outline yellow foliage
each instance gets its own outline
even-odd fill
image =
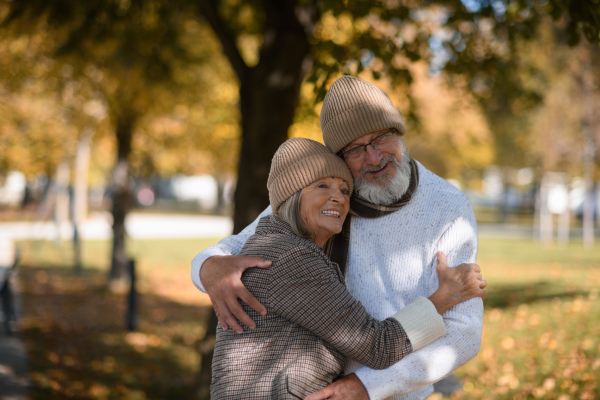
[[[330,40],[340,46],[345,46],[350,44],[354,36],[355,29],[358,29],[363,32],[369,27],[365,20],[361,19],[357,25],[355,25],[354,17],[350,13],[345,12],[336,17],[330,12],[326,12],[321,18],[314,31],[314,35],[321,40],[326,41]]]
[[[493,161],[493,141],[491,133],[476,101],[469,96],[468,92],[459,86],[451,89],[446,86],[442,76],[434,77],[427,75],[425,64],[414,65],[412,69],[415,80],[411,87],[411,92],[415,102],[413,106],[421,124],[414,131],[409,130],[405,139],[409,149],[415,157],[438,174],[446,178],[460,179],[464,170],[468,168],[481,171]]]

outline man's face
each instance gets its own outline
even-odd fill
[[[355,179],[361,178],[361,171],[363,171],[363,177],[367,182],[375,184],[387,180],[381,178],[393,179],[397,171],[388,163],[382,163],[382,160],[389,156],[393,156],[398,162],[402,161],[403,154],[400,137],[396,135],[396,138],[378,150],[368,145],[363,159],[355,160],[344,159]],[[343,152],[358,146],[364,146],[382,134],[389,131],[391,129],[384,129],[363,136],[355,140],[345,147],[342,151]]]
[[[384,145],[380,145],[375,148],[371,146],[367,146],[363,157],[359,159],[353,159],[346,157],[345,160],[355,180],[355,190],[358,195],[376,204],[388,205],[398,200],[406,191],[410,182],[410,157],[404,145],[400,136],[394,135],[392,139],[386,141]],[[363,136],[352,142],[341,151],[344,152],[356,147],[366,145],[391,129],[384,129]]]

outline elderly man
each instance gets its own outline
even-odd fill
[[[477,250],[476,224],[471,203],[462,193],[411,158],[402,140],[405,130],[402,116],[385,93],[373,85],[352,76],[343,76],[334,82],[326,95],[321,113],[321,125],[324,141],[329,150],[343,158],[355,179],[355,195],[351,200],[351,212],[344,225],[343,231],[328,244],[327,253],[345,272],[346,284],[351,294],[364,305],[369,313],[376,318],[383,320],[414,301],[419,296],[428,297],[439,287],[436,272],[436,251],[441,250],[446,253],[449,265],[475,262]],[[381,399],[398,396],[404,399],[426,399],[433,391],[432,384],[448,375],[475,356],[479,350],[482,330],[483,310],[481,298],[474,298],[453,307],[443,315],[447,334],[424,348],[411,354],[393,366],[383,370],[372,370],[349,359],[344,377],[312,395],[307,399]],[[240,283],[239,278],[247,267],[269,267],[263,260],[236,256],[247,238],[254,232],[256,221],[237,235],[229,237],[198,254],[192,262],[192,280],[199,289],[208,292],[222,327],[242,330],[235,317],[251,329],[256,325],[241,309],[240,299],[260,313],[265,310]],[[469,264],[478,276],[479,268],[476,264]],[[271,213],[269,208],[260,215]]]

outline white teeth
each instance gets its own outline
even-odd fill
[[[339,217],[340,215],[341,214],[337,211],[323,211],[321,212],[325,215]]]
[[[374,169],[368,172],[377,172],[383,169],[387,164],[387,162],[380,167],[382,168]]]

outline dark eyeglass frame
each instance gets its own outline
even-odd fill
[[[392,135],[398,135],[398,130],[395,128],[390,128],[390,130],[382,133],[373,139],[369,143],[362,145],[358,145],[346,151],[341,151],[337,153],[337,156],[345,160],[346,160],[348,153],[356,151],[362,147],[364,148],[364,154],[368,153],[367,152],[367,147],[370,146],[375,150],[379,150],[373,142],[381,139],[382,137],[392,133]]]

